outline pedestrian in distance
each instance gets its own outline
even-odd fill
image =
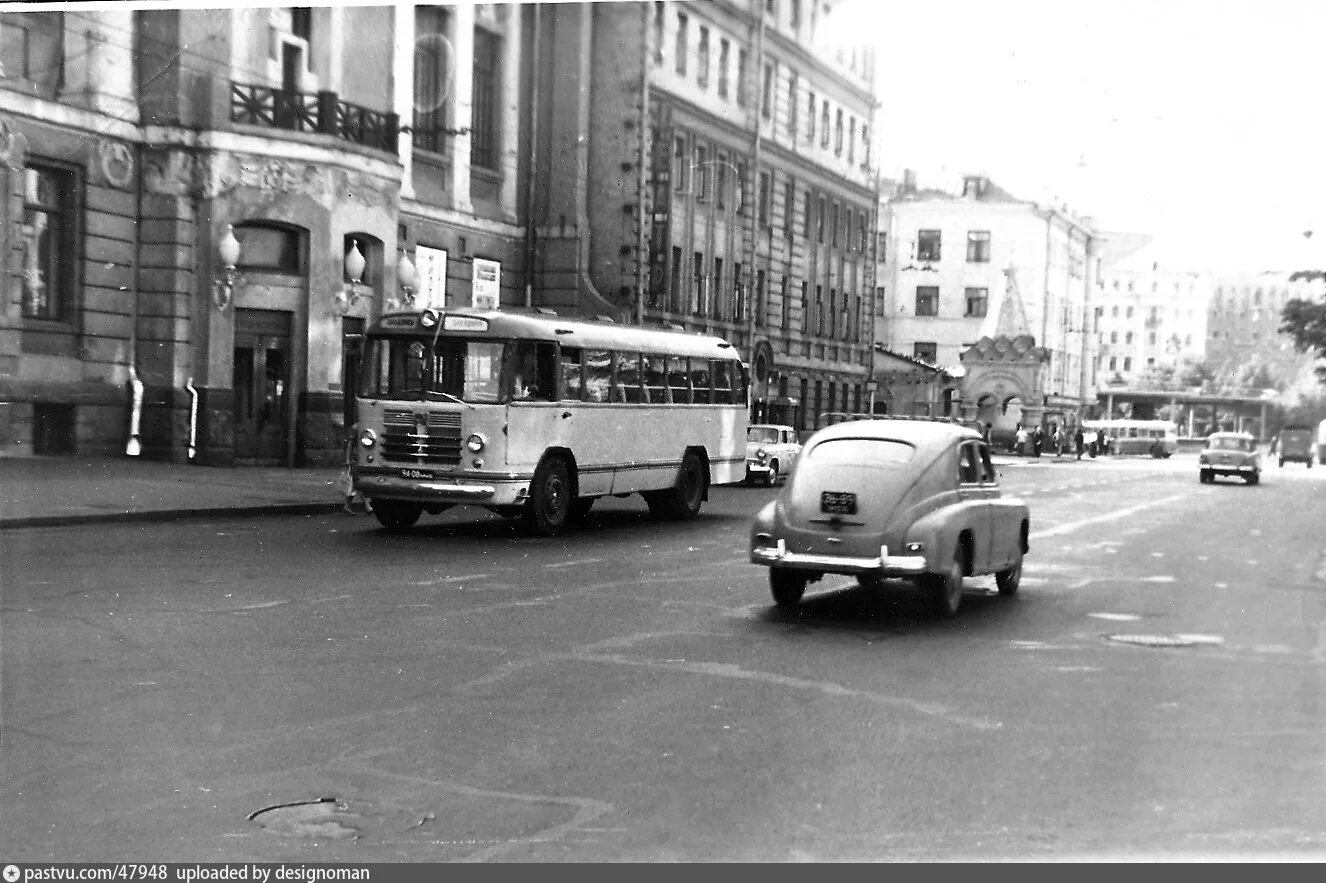
[[[1085,438],[1084,433],[1080,425],[1075,429],[1074,436],[1074,444],[1076,455],[1076,459],[1080,461],[1083,451]]]
[[[1026,428],[1019,422],[1016,427],[1015,434],[1016,451],[1018,456],[1025,456],[1029,454],[1030,437]]]
[[[1040,458],[1044,442],[1044,433],[1042,427],[1036,426],[1032,431],[1031,444],[1032,442],[1033,457]]]

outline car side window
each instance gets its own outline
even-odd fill
[[[961,446],[959,458],[959,482],[966,484],[977,483],[981,474],[978,468],[978,459],[975,445],[968,443]]]

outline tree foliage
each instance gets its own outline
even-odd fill
[[[1313,353],[1319,358],[1326,358],[1326,299],[1318,300],[1302,298],[1293,298],[1286,302],[1281,312],[1282,324],[1278,330],[1292,339],[1296,350],[1300,352]],[[1292,273],[1289,281],[1326,281],[1326,270],[1306,270]],[[1321,382],[1326,384],[1326,368],[1318,367],[1316,373]]]

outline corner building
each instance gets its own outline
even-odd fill
[[[831,14],[825,2],[491,4],[68,10],[0,13],[0,242],[0,455],[121,453],[211,465],[339,463],[350,422],[343,396],[355,373],[357,336],[382,312],[404,306],[492,304],[707,330],[730,338],[751,364],[762,413],[776,395],[838,407],[862,387],[868,350],[866,228],[872,221],[869,167],[872,61],[863,51],[827,52],[813,41]]]

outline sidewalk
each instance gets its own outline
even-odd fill
[[[0,529],[67,525],[114,521],[157,521],[183,518],[283,514],[316,514],[340,510],[345,501],[334,485],[341,469],[334,467],[291,469],[272,467],[209,467],[123,457],[34,457],[26,458],[0,458]]]

